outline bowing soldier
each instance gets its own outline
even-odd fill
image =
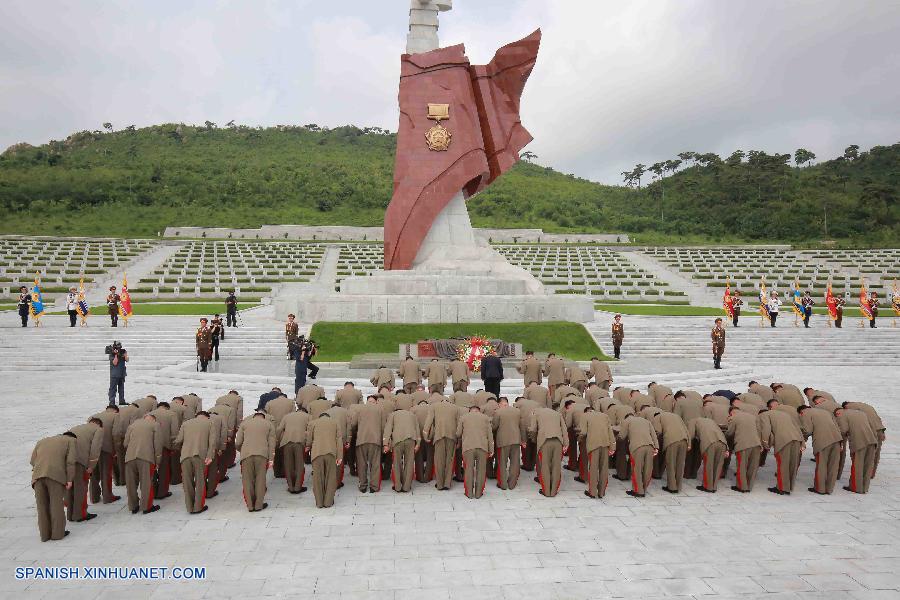
[[[717,483],[722,474],[725,458],[730,454],[728,450],[727,441],[719,424],[707,417],[700,417],[692,420],[688,427],[688,436],[690,445],[697,445],[701,456],[703,472],[702,484],[697,486],[696,490],[712,493],[717,492]]]
[[[202,513],[209,508],[205,505],[207,486],[207,472],[215,457],[218,445],[218,436],[219,432],[212,422],[208,413],[201,410],[196,417],[186,420],[182,425],[174,441],[174,448],[180,448],[179,454],[182,485],[187,512],[191,514]]]
[[[585,388],[587,384],[587,375],[581,367],[577,363],[566,369],[566,383],[577,390],[579,394],[583,394]]]
[[[98,418],[92,418],[86,423],[78,425],[69,430],[76,436],[76,458],[75,473],[72,486],[66,490],[66,496],[67,516],[69,521],[76,522],[86,521],[95,518],[96,514],[87,512],[88,500],[88,483],[93,472],[96,468],[99,460],[103,442],[103,421]]]
[[[243,496],[249,512],[257,512],[265,509],[269,505],[265,502],[267,469],[273,465],[275,452],[275,428],[264,412],[257,411],[253,416],[242,421],[238,429],[235,439],[235,445],[241,456],[241,470],[243,489]]]
[[[627,494],[636,497],[644,497],[652,478],[653,459],[658,453],[658,435],[649,420],[633,414],[627,414],[619,429],[618,435],[620,439],[627,440],[631,467],[633,489],[626,491]]]
[[[508,398],[502,396],[499,401],[499,406],[492,418],[492,428],[494,434],[497,466],[496,471],[497,487],[501,489],[515,489],[520,473],[520,460],[526,446],[527,429],[520,410],[516,407],[510,406]]]
[[[778,400],[769,400],[768,405],[769,409],[766,414],[767,418],[767,427],[770,431],[770,446],[774,453],[776,461],[776,486],[768,488],[770,492],[782,495],[789,495],[793,488],[802,453],[805,448],[804,439],[798,423],[787,411],[777,409],[779,405]]]
[[[433,358],[426,367],[422,370],[422,374],[428,382],[428,391],[432,393],[437,392],[443,394],[446,386],[446,382],[449,372],[448,366],[437,358]]]
[[[873,406],[864,402],[856,401],[858,402],[846,402],[842,403],[841,407],[847,409],[859,410],[866,414],[870,425],[877,438],[874,464],[871,476],[874,479],[880,460],[881,449],[886,437],[886,428],[880,416]]]
[[[565,380],[565,366],[563,361],[553,353],[549,353],[544,366],[543,373],[547,378],[547,385],[550,398],[555,398],[555,392],[556,388],[564,384]]]
[[[401,364],[397,372],[403,383],[403,389],[407,394],[411,394],[415,391],[417,386],[421,383],[421,371],[415,359],[414,360],[409,354]]]
[[[298,494],[308,490],[303,485],[305,478],[305,456],[309,415],[305,410],[301,409],[295,412],[290,412],[281,419],[276,429],[277,448],[276,453],[276,461],[280,451],[283,462],[283,471],[287,484],[289,493]]]
[[[32,486],[35,496],[40,537],[42,542],[62,539],[70,533],[65,529],[66,519],[64,500],[66,491],[72,488],[75,475],[75,467],[77,460],[76,435],[70,431],[62,434],[41,439],[35,446],[32,453],[30,463],[32,467]]]
[[[851,469],[849,485],[844,487],[845,490],[860,494],[868,493],[870,482],[875,466],[875,454],[877,447],[877,438],[869,423],[868,419],[863,411],[841,408],[836,410],[834,414],[843,437],[848,438],[851,457]]]
[[[579,422],[579,437],[584,438],[584,452],[586,456],[585,481],[587,488],[584,493],[590,498],[603,498],[607,489],[609,469],[609,458],[615,454],[615,436],[607,415],[586,405],[583,409],[583,417]]]
[[[421,437],[419,425],[415,415],[409,410],[402,409],[392,412],[388,417],[384,428],[383,439],[384,453],[391,452],[392,462],[392,480],[394,492],[410,492],[415,471],[415,454],[419,451]]]
[[[168,402],[160,402],[155,409],[148,413],[156,419],[160,433],[162,445],[161,459],[157,466],[156,472],[157,476],[154,479],[154,496],[158,499],[169,498],[172,494],[169,489],[172,478],[171,472],[172,458],[174,451],[174,441],[179,430],[177,419]]]
[[[456,432],[457,444],[462,453],[464,474],[463,482],[465,495],[469,498],[481,498],[485,488],[488,460],[494,455],[494,441],[491,423],[491,419],[481,413],[481,409],[477,406],[471,406],[468,413],[461,416],[458,421]]]
[[[538,477],[534,478],[540,483],[541,488],[538,493],[547,497],[553,497],[558,493],[561,482],[561,467],[562,457],[568,450],[568,439],[565,422],[561,414],[557,411],[547,408],[538,408],[534,410],[528,433],[535,438],[538,451],[537,460]]]
[[[470,382],[471,373],[467,363],[457,357],[452,360],[449,367],[452,388],[453,392],[466,390]]]
[[[742,410],[735,401],[729,409],[726,438],[733,440],[733,450],[736,457],[736,485],[732,486],[732,490],[745,493],[752,491],[760,463],[760,457],[762,449],[762,442],[759,423],[757,417],[753,413]]]
[[[532,350],[526,350],[525,357],[516,368],[517,372],[523,375],[523,384],[524,388],[528,388],[532,383],[536,383],[539,387],[542,383],[542,368],[539,361],[536,359]]]
[[[307,440],[307,448],[311,457],[313,473],[313,491],[317,508],[328,508],[333,506],[335,494],[337,487],[337,468],[343,463],[342,456],[343,441],[338,423],[327,412],[319,418],[310,423]]]
[[[119,407],[114,405],[106,407],[104,411],[91,416],[89,420],[98,419],[102,422],[102,439],[99,459],[91,474],[90,483],[90,489],[91,503],[96,504],[102,502],[106,504],[113,503],[121,498],[113,493],[112,482],[115,459],[115,448],[113,440],[113,433],[116,428],[119,412]]]
[[[689,443],[688,430],[682,418],[672,412],[660,411],[653,416],[652,423],[661,439],[660,450],[663,456],[661,470],[666,476],[666,485],[661,489],[670,493],[680,493]]]
[[[812,436],[812,443],[816,464],[814,480],[814,486],[807,489],[811,492],[823,495],[831,494],[838,478],[840,453],[843,438],[835,419],[834,413],[824,409],[801,406],[797,410],[801,420],[801,430],[807,437]]]
[[[376,389],[380,389],[383,386],[387,385],[389,389],[393,390],[395,383],[395,376],[393,371],[382,364],[379,368],[374,371],[372,377],[370,378],[370,382]]]
[[[294,412],[295,408],[295,404],[286,395],[282,395],[266,403],[264,410],[266,414],[270,416],[277,431],[284,417]],[[285,469],[283,447],[280,443],[276,444],[275,456],[273,464],[273,475],[277,478],[281,478],[285,476]]]
[[[156,468],[160,463],[163,451],[162,432],[154,416],[148,414],[133,422],[128,428],[123,442],[126,450],[125,459],[125,474],[128,504],[129,508],[134,515],[140,510],[147,514],[158,511],[160,507],[153,504],[154,496],[154,489],[153,478]],[[140,487],[140,501],[138,494],[138,487]]]
[[[375,395],[369,395],[365,404],[351,414],[351,429],[356,432],[357,469],[359,490],[363,493],[369,492],[374,493],[380,490],[382,477],[381,464],[384,428],[388,416],[380,405],[380,399]]]
[[[419,440],[418,449],[415,454],[415,480],[421,483],[426,483],[430,481],[433,476],[434,464],[434,447],[432,443],[426,440],[424,432],[431,409],[430,405],[426,399],[422,399],[410,410],[416,418],[419,434]]]
[[[454,473],[458,422],[463,409],[445,397],[441,401],[430,405],[430,411],[427,416],[424,431],[426,439],[430,440],[434,447],[434,476],[436,481],[435,488],[440,491],[449,490]],[[456,392],[455,395],[464,392]]]
[[[591,362],[591,366],[587,374],[588,378],[589,379],[593,378],[596,383],[604,390],[609,390],[610,386],[613,381],[613,377],[609,368],[605,361],[601,361],[598,357],[592,357]]]

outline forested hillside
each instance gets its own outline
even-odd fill
[[[341,127],[329,130],[312,125],[256,128],[208,123],[202,126],[171,124],[115,131],[109,123],[101,131],[83,132],[37,147],[19,143],[0,154],[0,231],[5,233],[152,236],[169,224],[246,227],[283,223],[380,225],[391,194],[395,134],[376,128]],[[895,244],[899,242],[900,144],[861,152],[850,147],[846,156],[812,166],[790,166],[792,156],[740,151],[724,159],[711,154],[683,153],[677,158],[625,173],[627,186],[605,186],[524,161],[469,203],[474,225],[496,227],[541,227],[548,231],[624,232],[638,235],[641,242],[716,241],[815,241],[830,237],[854,243]]]

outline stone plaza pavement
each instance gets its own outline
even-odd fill
[[[206,513],[190,517],[185,511],[179,486],[154,515],[130,515],[123,502],[89,507],[100,516],[90,522],[69,524],[70,536],[59,542],[39,543],[28,461],[36,439],[65,430],[105,406],[105,371],[52,370],[3,373],[5,433],[0,442],[0,593],[9,598],[127,598],[274,597],[355,599],[450,598],[606,598],[702,597],[788,599],[808,598],[849,599],[900,598],[900,519],[898,441],[900,414],[895,395],[900,383],[896,369],[885,367],[804,367],[767,364],[758,371],[778,380],[830,390],[839,400],[860,399],[875,404],[889,429],[877,478],[865,497],[843,491],[850,465],[833,496],[823,497],[806,492],[812,481],[811,450],[805,452],[795,493],[787,498],[766,492],[774,479],[774,460],[767,461],[751,494],[732,493],[733,468],[715,496],[693,490],[694,481],[677,497],[663,492],[654,480],[645,499],[627,497],[624,483],[611,479],[606,499],[589,500],[567,470],[558,497],[540,497],[530,474],[524,472],[516,491],[500,491],[490,479],[482,500],[466,500],[459,483],[449,492],[437,492],[431,484],[414,484],[412,494],[396,494],[385,484],[379,494],[360,494],[349,474],[333,508],[317,510],[310,493],[289,495],[282,480],[270,481],[267,511],[248,514],[241,499],[239,471],[235,468]],[[123,566],[206,567],[205,581],[16,581],[13,569],[30,566]],[[189,389],[129,382],[125,388],[130,399],[153,393],[163,399]],[[3,320],[0,339],[21,334]],[[748,381],[734,381],[730,388],[743,391]],[[247,397],[245,403],[250,411],[256,398]],[[215,398],[203,393],[207,405]]]

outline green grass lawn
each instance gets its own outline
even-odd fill
[[[570,322],[523,323],[421,324],[386,324],[319,322],[312,325],[311,336],[320,346],[316,359],[323,362],[341,362],[351,360],[354,355],[378,353],[396,353],[400,344],[416,342],[420,340],[482,335],[512,343],[522,343],[525,349],[532,349],[538,352],[554,352],[572,360],[588,360],[593,356],[605,357],[588,332],[581,324]]]
[[[6,304],[0,303],[0,311],[17,309],[17,304]]]
[[[225,311],[222,303],[200,303],[192,302],[183,304],[165,303],[133,303],[133,311],[136,316],[211,316],[216,313],[224,316]],[[106,317],[107,313],[94,308],[90,317]],[[63,310],[47,314],[56,315],[66,314]],[[252,308],[256,306],[245,306],[244,308]]]

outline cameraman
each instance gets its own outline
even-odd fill
[[[126,363],[128,359],[127,351],[122,347],[120,342],[114,341],[112,345],[105,347],[105,353],[109,355],[110,371],[110,381],[108,395],[109,406],[114,406],[116,394],[118,391],[119,401],[119,405],[125,405],[124,392],[124,386],[126,374]]]
[[[301,335],[298,339],[297,352],[295,366],[295,393],[300,389],[306,385],[307,375],[308,370],[312,370],[310,378],[315,379],[320,368],[310,362],[317,350],[315,343],[311,340],[307,340]]]

